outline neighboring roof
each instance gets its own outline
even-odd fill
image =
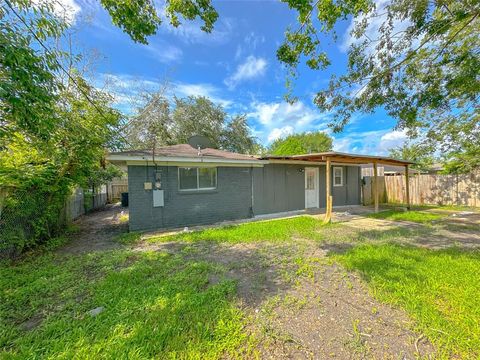
[[[380,176],[392,174],[404,174],[405,172],[405,166],[403,165],[387,165],[379,164],[378,169],[378,175]],[[373,176],[373,164],[362,164],[361,167],[363,176]],[[413,169],[410,168],[409,171],[410,174],[416,174],[420,171]]]
[[[155,157],[168,157],[191,158],[206,158],[230,160],[257,160],[257,157],[251,155],[247,155],[230,152],[211,148],[207,148],[199,150],[194,148],[188,144],[179,144],[177,145],[165,146],[155,149]],[[134,150],[115,152],[110,153],[108,157],[112,156],[116,157],[120,156],[131,157],[144,157],[149,159],[153,157],[153,151],[144,149],[145,150]]]
[[[261,158],[267,160],[294,160],[315,161],[319,161],[323,162],[330,158],[330,160],[339,163],[343,163],[366,164],[375,162],[379,163],[395,165],[402,165],[413,164],[413,162],[409,161],[390,158],[389,157],[365,155],[336,152],[330,151],[332,152],[327,152],[307,154],[300,155],[284,156],[269,155]]]
[[[444,167],[442,163],[435,163],[427,170],[432,171],[440,171],[444,170]]]

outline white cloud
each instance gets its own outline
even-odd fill
[[[220,89],[213,85],[208,83],[198,83],[194,84],[188,83],[169,83],[164,79],[147,78],[125,74],[109,74],[105,73],[92,80],[96,87],[105,89],[113,95],[116,107],[127,113],[132,113],[135,108],[143,104],[144,99],[141,95],[147,93],[152,93],[160,91],[164,91],[167,98],[172,100],[175,95],[179,97],[196,96],[203,96],[207,97],[213,102],[220,105],[225,108],[232,106],[233,101],[224,98]]]
[[[298,132],[311,131],[329,131],[327,124],[331,114],[322,113],[300,101],[293,104],[285,102],[254,102],[250,104],[251,111],[247,114],[251,120],[256,134],[263,142],[269,143],[279,137]]]
[[[160,14],[163,22],[158,31],[165,33],[169,33],[179,38],[183,42],[187,44],[191,44],[195,43],[200,44],[224,44],[230,40],[235,24],[235,20],[227,17],[223,17],[216,22],[213,30],[209,33],[202,30],[201,27],[203,25],[202,21],[198,20],[193,21],[189,20],[182,21],[178,27],[171,25],[170,20],[166,14],[165,8],[165,4],[157,4],[161,7]]]
[[[291,126],[285,126],[281,128],[274,128],[269,134],[267,140],[268,138],[268,142],[272,142],[277,139],[287,136],[294,133],[294,128]]]
[[[243,53],[249,53],[253,52],[257,49],[258,45],[265,43],[266,39],[264,35],[259,35],[252,31],[244,37],[243,42],[238,44],[236,49],[235,56],[235,60],[239,60]]]
[[[65,21],[68,25],[74,24],[77,16],[82,10],[81,6],[74,0],[57,0],[53,1],[49,0],[33,0],[32,2],[34,6],[41,6],[48,5],[53,6],[53,14],[57,17]]]
[[[394,130],[384,134],[380,139],[379,148],[380,151],[384,151],[388,152],[389,149],[395,148],[400,146],[404,144],[408,137],[406,130]]]
[[[255,115],[253,116],[257,117],[260,123],[267,126],[271,124],[273,119],[273,117],[277,112],[281,104],[279,103],[262,103],[255,105],[256,111]]]
[[[385,129],[383,130],[377,130],[361,132],[354,132],[343,134],[333,135],[334,139],[333,146],[334,151],[356,153],[360,154],[381,155],[388,155],[389,149],[401,146],[407,139],[406,131],[402,131]]]
[[[227,78],[224,82],[230,89],[234,89],[240,82],[247,80],[251,80],[264,75],[267,67],[267,61],[263,58],[257,58],[251,55],[246,58],[245,62],[237,66],[236,70],[231,76]]]
[[[159,62],[164,63],[169,63],[177,61],[181,59],[183,55],[183,51],[179,48],[168,43],[164,41],[153,41],[151,40],[148,45],[138,45],[140,48],[149,53],[150,56]]]
[[[205,83],[194,84],[180,83],[175,83],[174,86],[173,92],[178,96],[184,97],[189,96],[203,96],[209,98],[213,102],[220,105],[226,109],[232,105],[233,101],[225,99],[220,96],[220,89],[211,84]]]

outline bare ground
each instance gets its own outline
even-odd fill
[[[331,262],[327,257],[328,250],[320,248],[316,244],[297,238],[296,243],[278,245],[259,243],[229,245],[204,242],[189,244],[176,242],[155,244],[143,243],[136,247],[133,251],[163,251],[184,255],[186,261],[190,259],[209,261],[226,267],[226,272],[210,279],[212,285],[224,279],[233,279],[237,281],[237,292],[239,304],[250,317],[249,331],[259,340],[258,349],[261,359],[322,359],[326,358],[349,359],[413,359],[420,356],[433,358],[435,351],[431,344],[419,334],[412,331],[412,324],[404,312],[380,303],[373,298],[357,276],[346,272],[342,267]]]
[[[320,244],[301,239],[285,244],[253,243],[249,244],[221,244],[208,242],[188,243],[179,242],[161,243],[142,242],[129,249],[133,252],[154,251],[163,251],[183,256],[186,261],[207,261],[219,265],[224,271],[211,276],[209,283],[214,284],[225,279],[234,279],[237,284],[237,296],[239,304],[245,311],[249,320],[248,331],[259,339],[257,350],[262,359],[295,359],[299,358],[326,359],[396,359],[435,358],[435,349],[426,338],[412,330],[413,326],[406,314],[402,311],[383,304],[374,299],[358,276],[347,272],[327,257],[329,251],[343,251],[353,246],[352,241],[362,235],[375,238],[386,232],[397,232],[402,229],[404,241],[417,245],[435,248],[456,245],[471,247],[480,246],[480,233],[470,228],[453,231],[446,226],[426,227],[417,224],[396,222],[366,218],[347,214],[336,218],[344,223],[340,231],[334,227],[326,237],[339,240]],[[122,208],[114,206],[82,218],[78,223],[80,230],[72,242],[59,251],[72,255],[112,249],[120,246],[113,240],[117,235],[126,231],[126,225],[119,220]]]
[[[77,255],[97,251],[111,250],[120,247],[118,243],[114,241],[115,236],[128,231],[128,222],[122,222],[119,217],[124,213],[128,213],[128,211],[117,204],[109,205],[108,204],[105,208],[83,216],[74,222],[74,225],[78,226],[79,230],[73,234],[72,239],[68,244],[59,249],[59,253]]]

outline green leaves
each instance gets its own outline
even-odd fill
[[[219,15],[211,4],[210,0],[172,0],[166,1],[166,5],[162,10],[164,14],[157,10],[154,0],[101,0],[101,4],[109,13],[114,24],[118,26],[131,37],[133,41],[145,44],[148,44],[148,36],[154,35],[162,23],[162,14],[166,17],[172,26],[177,27],[181,25],[181,18],[191,21],[199,17],[202,21],[201,29],[206,32],[211,32]]]
[[[118,26],[132,38],[136,42],[147,44],[147,37],[155,34],[159,25],[161,24],[161,20],[156,11],[153,1],[149,0],[101,0],[101,4],[109,13],[114,24]]]
[[[128,136],[131,147],[136,148],[146,148],[151,149],[159,146],[183,143],[187,143],[189,138],[194,135],[201,135],[210,139],[214,147],[234,152],[250,154],[258,150],[255,138],[251,135],[247,122],[246,115],[227,116],[223,108],[205,97],[198,97],[176,98],[172,109],[169,101],[160,94],[152,94],[148,102],[131,121],[128,127]]]
[[[354,22],[349,41],[347,72],[340,76],[332,76],[329,85],[317,93],[314,101],[321,111],[334,112],[334,120],[330,125],[334,131],[341,131],[355,112],[370,113],[382,108],[399,122],[396,127],[410,129],[411,136],[416,135],[431,145],[435,142],[442,147],[458,147],[461,143],[453,143],[448,124],[457,124],[454,131],[462,134],[470,143],[473,139],[471,133],[478,134],[480,126],[478,118],[478,104],[480,89],[478,74],[480,67],[480,8],[477,1],[460,2],[451,0],[433,3],[423,0],[410,1],[394,0],[386,4],[369,1],[330,0],[308,1],[284,0],[290,7],[298,12],[298,27],[286,32],[284,43],[278,49],[276,57],[288,67],[290,76],[287,80],[289,98],[292,81],[297,75],[296,70],[302,60],[313,70],[324,70],[330,63],[319,39],[323,36],[336,40],[336,26],[340,21],[352,17]]]
[[[327,135],[326,133],[318,131],[319,132],[307,133],[302,133],[291,135],[284,138],[275,140],[271,145],[269,151],[270,155],[294,155],[303,154],[324,152],[332,150],[332,138]]]
[[[53,15],[52,5],[33,4],[28,1],[14,1],[10,0],[0,13],[0,187],[8,189],[7,208],[11,219],[19,219],[18,229],[10,239],[2,239],[7,247],[37,244],[54,235],[64,225],[61,212],[73,186],[96,184],[112,175],[111,170],[102,168],[101,163],[106,147],[118,138],[117,128],[121,115],[110,107],[111,97],[90,86],[73,68],[79,58],[74,55],[69,55],[59,50],[49,48],[52,44],[59,43],[67,25]],[[72,67],[67,70],[60,65],[66,56]],[[68,82],[63,83],[61,75],[68,73]]]

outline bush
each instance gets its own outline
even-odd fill
[[[33,188],[28,191],[24,190],[14,190],[10,191],[5,200],[0,215],[0,257],[14,257],[27,249],[44,243],[49,239],[53,238],[61,233],[65,225],[65,218],[63,215],[63,211],[66,193],[61,191],[53,194],[39,191]]]

